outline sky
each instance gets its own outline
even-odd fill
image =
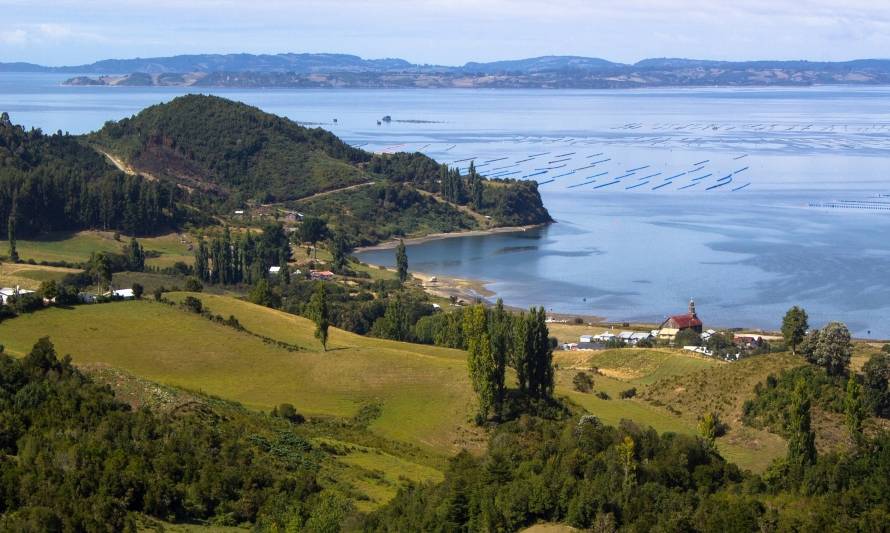
[[[151,57],[193,53],[241,53],[329,52],[354,54],[367,58],[399,57],[415,63],[459,65],[469,61],[487,61],[550,55],[578,55],[631,63],[648,57],[679,57],[726,60],[776,59],[841,60],[890,57],[890,0],[462,0],[0,0],[0,62],[24,61],[47,65],[78,65],[109,58]]]

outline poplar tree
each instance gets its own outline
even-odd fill
[[[815,445],[815,434],[812,427],[810,399],[807,394],[804,380],[798,380],[795,386],[789,411],[789,426],[790,436],[788,442],[788,461],[792,464],[798,466],[807,466],[815,463],[817,456]]]
[[[323,351],[326,351],[326,347],[328,338],[329,318],[329,312],[326,291],[323,281],[318,281],[316,287],[316,289],[310,301],[310,310],[311,316],[316,325],[315,336],[322,344]]]
[[[855,373],[851,373],[847,384],[845,402],[844,401],[846,424],[852,441],[857,448],[861,448],[864,441],[863,427],[863,423],[866,417],[866,411],[863,403],[861,387],[856,378]]]
[[[14,193],[13,198],[11,211],[8,218],[8,227],[7,227],[9,247],[9,259],[13,262],[18,262],[20,258],[17,251],[15,231],[16,232],[17,201],[17,197]]]
[[[529,386],[529,370],[531,354],[530,332],[528,316],[524,311],[516,317],[514,321],[512,334],[513,334],[511,357],[511,364],[516,373],[517,381],[520,392],[523,396],[527,393]]]
[[[488,329],[487,312],[480,303],[467,309],[464,315],[464,331],[467,337],[468,350],[468,367],[473,388],[477,395],[479,403],[479,411],[477,419],[480,423],[486,419],[494,403],[496,394],[496,364],[491,349],[491,342]]]
[[[492,355],[495,367],[493,375],[495,392],[494,403],[494,411],[497,416],[501,416],[506,392],[505,385],[505,377],[508,347],[510,340],[510,323],[501,299],[497,299],[496,306],[492,309],[489,324],[489,331]]]
[[[396,261],[399,283],[404,283],[408,278],[408,259],[405,245],[403,240],[400,240],[396,250]]]

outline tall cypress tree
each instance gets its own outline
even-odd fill
[[[489,324],[489,332],[491,343],[491,350],[494,363],[493,377],[494,381],[494,400],[493,405],[495,414],[499,417],[502,413],[503,404],[505,397],[505,376],[508,347],[510,340],[510,324],[501,299],[497,299],[497,305],[492,309]]]
[[[514,319],[512,348],[511,353],[511,364],[516,372],[518,386],[521,394],[526,394],[529,387],[529,370],[531,354],[530,331],[528,316],[526,313],[521,313]]]
[[[845,407],[846,423],[851,439],[857,448],[861,448],[864,441],[863,427],[863,423],[866,417],[866,411],[863,403],[861,387],[856,378],[855,372],[851,372],[848,381],[846,390]]]
[[[789,426],[790,436],[788,442],[788,461],[797,466],[807,466],[815,463],[817,456],[815,445],[815,436],[812,426],[810,403],[803,380],[799,380],[795,386],[789,411]]]
[[[405,245],[403,240],[400,240],[396,250],[396,261],[399,283],[404,283],[408,278],[408,259]]]
[[[495,401],[496,387],[494,376],[496,372],[496,367],[491,348],[491,342],[488,329],[486,309],[480,304],[471,307],[464,312],[464,331],[467,337],[468,350],[468,364],[471,381],[479,402],[479,411],[477,420],[481,422],[486,419]]]

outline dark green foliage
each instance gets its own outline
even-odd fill
[[[128,270],[135,272],[141,272],[145,270],[145,260],[146,258],[144,250],[140,243],[134,238],[132,238],[129,244],[124,249]]]
[[[815,463],[817,456],[815,444],[815,434],[812,426],[810,398],[804,380],[799,380],[795,385],[788,412],[788,463],[793,466],[806,466]]]
[[[272,409],[271,416],[282,418],[296,424],[300,424],[305,422],[305,417],[296,411],[295,407],[291,404],[287,403],[283,403]]]
[[[405,283],[408,278],[408,259],[405,245],[403,240],[400,239],[399,244],[396,249],[396,263],[398,278],[401,283]]]
[[[590,375],[585,372],[579,372],[574,375],[572,382],[574,389],[579,392],[587,393],[590,392],[594,384],[593,380]]]
[[[674,340],[674,346],[701,346],[702,342],[701,335],[692,329],[684,329],[677,333]]]
[[[191,296],[186,296],[183,301],[181,305],[184,309],[197,314],[201,314],[204,310],[203,304],[201,300],[195,297]]]
[[[619,398],[622,399],[627,399],[635,397],[637,393],[637,389],[634,387],[624,390],[622,390],[619,394]]]
[[[847,382],[846,393],[844,404],[845,410],[845,420],[852,441],[857,447],[861,447],[865,441],[863,431],[863,423],[867,416],[865,407],[862,397],[862,388],[859,384],[855,374],[851,374]]]
[[[604,343],[605,348],[610,349],[618,349],[627,347],[627,343],[623,340],[619,338],[615,337],[616,338],[611,338]]]
[[[200,280],[192,276],[185,279],[185,290],[191,292],[201,292],[203,289],[203,285]]]
[[[740,472],[695,438],[670,434],[659,437],[654,431],[622,430],[594,423],[552,422],[524,416],[518,421],[501,424],[491,438],[488,454],[481,459],[464,452],[451,460],[443,483],[434,486],[414,487],[404,490],[388,505],[368,518],[364,529],[375,531],[517,531],[538,521],[565,522],[580,529],[609,522],[639,531],[651,530],[656,525],[691,524],[699,501],[721,487],[735,486],[743,477]],[[625,469],[619,451],[626,437],[633,442],[630,459],[633,468]],[[628,482],[640,487],[626,492],[622,488]]]
[[[141,299],[144,293],[144,286],[138,283],[133,283],[132,287],[131,288],[136,299]]]
[[[36,235],[44,232],[95,228],[120,230],[132,235],[154,233],[178,220],[174,205],[176,192],[173,188],[157,182],[149,182],[138,177],[124,175],[112,167],[103,156],[83,144],[78,138],[61,134],[45,135],[39,130],[28,131],[3,121],[0,125],[0,220],[7,221],[6,238],[27,235]],[[16,208],[13,217],[13,202]]]
[[[276,308],[280,306],[281,302],[280,294],[276,293],[266,279],[260,279],[249,293],[249,300],[253,303],[267,307]]]
[[[208,242],[202,239],[195,251],[195,274],[203,282],[214,284],[224,284],[255,283],[266,276],[270,267],[280,266],[285,282],[289,281],[289,271],[285,272],[291,256],[291,250],[289,241],[282,225],[278,223],[264,225],[262,232],[256,237],[249,231],[244,235],[233,238],[228,228]]]
[[[108,123],[89,139],[110,149],[138,168],[218,194],[230,195],[233,206],[247,199],[256,199],[264,203],[296,199],[319,192],[359,183],[369,178],[353,164],[370,160],[370,154],[350,147],[322,128],[308,129],[290,120],[267,113],[245,104],[213,96],[187,95],[159,105],[148,107],[134,117]]]
[[[820,408],[831,412],[844,413],[845,381],[841,376],[831,376],[819,367],[808,365],[784,371],[778,377],[770,375],[764,383],[758,383],[755,387],[755,397],[751,400],[746,401],[743,407],[743,421],[750,426],[768,429],[772,432],[788,437],[791,432],[789,415],[795,395],[795,390],[799,385],[803,387],[806,396],[814,401]]]
[[[875,415],[884,418],[890,418],[890,350],[886,350],[889,345],[885,345],[882,353],[874,355],[867,361],[863,368],[863,381],[865,402]]]
[[[330,243],[330,248],[332,256],[332,267],[335,272],[340,273],[346,273],[347,269],[348,257],[351,250],[348,237],[341,231],[335,231]]]
[[[301,224],[299,230],[299,237],[302,242],[311,244],[314,248],[317,242],[322,240],[328,235],[328,228],[326,222],[322,218],[315,216],[305,216]]]
[[[21,361],[0,354],[0,531],[118,531],[135,529],[133,512],[175,522],[211,521],[222,526],[276,520],[279,512],[272,503],[282,498],[303,503],[302,517],[310,515],[318,488],[316,481],[317,462],[306,442],[287,432],[271,439],[254,435],[241,419],[218,417],[201,410],[161,416],[145,410],[133,411],[116,400],[108,387],[96,385],[72,366],[68,358],[58,359],[50,341],[42,338]]]
[[[786,345],[791,348],[793,354],[796,354],[797,347],[803,342],[809,327],[808,320],[808,316],[805,310],[797,306],[793,306],[786,314],[783,320],[781,329]]]
[[[478,227],[473,219],[456,208],[420,192],[409,184],[395,183],[380,183],[372,185],[338,192],[297,203],[300,210],[327,220],[328,225],[351,236],[357,246],[371,245],[388,239],[407,235],[459,231]]]

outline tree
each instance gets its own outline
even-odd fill
[[[486,309],[479,303],[471,307],[464,312],[464,331],[467,337],[469,372],[473,388],[477,395],[479,404],[478,422],[486,419],[495,401],[497,386],[495,376],[497,366],[492,353]]]
[[[16,242],[16,227],[17,205],[16,198],[14,194],[12,204],[12,209],[8,218],[8,224],[7,228],[9,247],[9,253],[8,253],[10,261],[14,262],[18,262],[20,259],[17,249]]]
[[[390,298],[383,317],[379,318],[375,323],[372,329],[372,333],[377,336],[384,338],[401,341],[410,341],[411,327],[407,309],[401,294],[397,293]]]
[[[280,298],[272,289],[266,279],[260,279],[250,292],[249,299],[252,303],[269,307],[276,308],[280,306]]]
[[[527,316],[529,332],[529,363],[528,372],[529,394],[534,398],[542,399],[551,397],[553,388],[552,348],[549,339],[549,331],[546,324],[546,315],[544,307],[536,309],[532,308]]]
[[[521,394],[525,394],[528,389],[529,370],[531,355],[531,340],[528,316],[524,313],[520,313],[514,320],[511,356],[511,366],[515,370],[519,389]]]
[[[396,262],[398,274],[398,278],[401,283],[404,283],[408,278],[408,259],[405,245],[403,240],[400,240],[396,250]]]
[[[321,342],[323,351],[326,351],[328,337],[329,319],[329,311],[325,286],[323,281],[316,282],[316,289],[310,301],[310,314],[316,325],[315,336]]]
[[[806,383],[801,379],[796,383],[788,413],[789,419],[788,462],[797,466],[807,466],[815,463],[817,455],[815,444],[815,434],[812,428],[810,401],[806,389]]]
[[[133,283],[132,288],[132,289],[135,299],[141,299],[144,293],[144,288],[141,284],[137,283]]]
[[[788,310],[783,319],[781,330],[786,344],[792,349],[792,354],[797,355],[796,349],[803,341],[809,328],[808,320],[808,316],[805,310],[796,305]]]
[[[861,387],[857,381],[855,373],[851,373],[847,383],[845,400],[844,403],[846,424],[854,445],[860,449],[864,442],[863,423],[866,417],[865,407],[863,403],[862,396]]]
[[[866,403],[875,415],[884,418],[890,418],[890,353],[883,352],[872,356],[863,367],[863,375],[864,395]]]
[[[692,329],[683,329],[677,333],[674,339],[674,346],[701,346],[702,342],[700,334]]]
[[[705,441],[711,449],[714,449],[716,443],[716,439],[718,435],[718,429],[719,423],[717,414],[713,412],[709,412],[705,416],[701,418],[698,424],[698,430],[699,434]]]
[[[311,244],[314,250],[317,242],[323,239],[327,233],[327,226],[324,220],[315,216],[305,216],[300,227],[299,235],[302,242]],[[314,259],[317,259],[317,250],[314,255]]]
[[[493,405],[496,416],[501,416],[503,404],[505,397],[505,380],[508,345],[510,337],[510,324],[503,303],[502,299],[498,299],[496,305],[490,313],[489,328],[489,334],[491,342],[491,351],[495,366],[493,375],[495,390],[494,405]]]
[[[125,249],[125,254],[127,262],[127,267],[130,271],[141,272],[145,270],[145,255],[144,250],[140,243],[135,238],[131,238],[130,242]]]
[[[100,253],[92,255],[90,261],[90,274],[97,279],[97,289],[101,292],[105,288],[110,288],[112,281],[112,270],[110,260],[106,253],[100,251]]]
[[[853,348],[851,340],[851,335],[846,325],[839,322],[831,322],[822,329],[814,332],[802,343],[801,350],[808,361],[824,368],[831,375],[841,375],[845,374],[849,366]]]
[[[185,281],[185,290],[191,292],[201,292],[203,289],[203,284],[196,278],[192,276],[188,276]]]
[[[636,481],[635,442],[629,435],[624,437],[623,442],[617,446],[617,450],[620,462],[624,472],[623,489],[624,497],[629,499],[631,490]]]
[[[331,242],[332,264],[334,270],[341,273],[346,267],[350,250],[350,246],[347,238],[344,232],[340,231],[336,231]]]
[[[574,389],[579,392],[586,393],[590,392],[594,384],[593,380],[590,375],[585,372],[577,372],[572,380]]]

